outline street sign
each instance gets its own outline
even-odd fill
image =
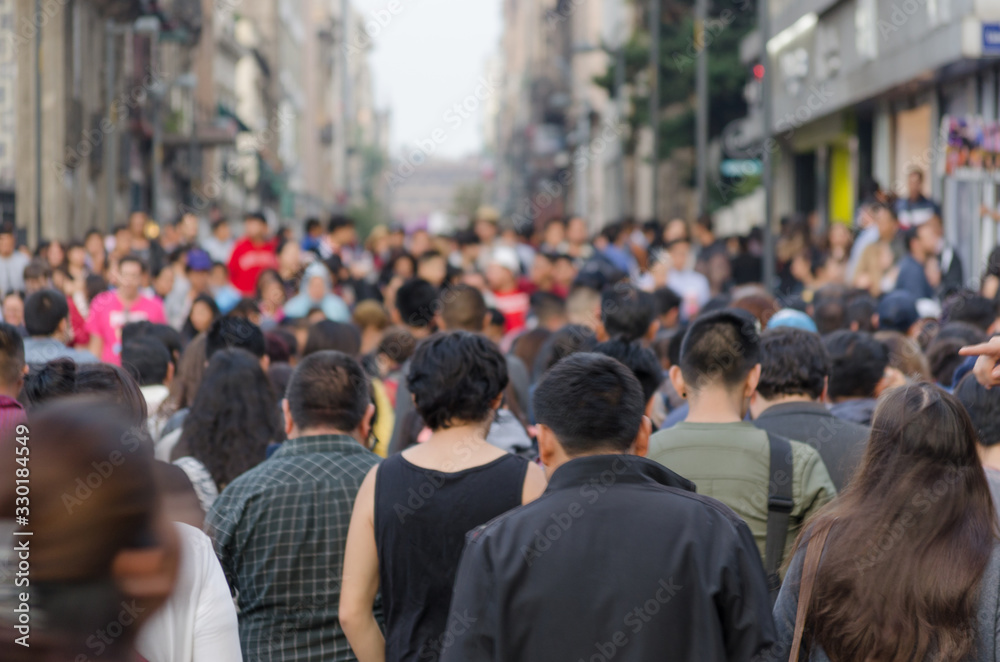
[[[983,38],[982,49],[983,55],[1000,55],[1000,23],[983,23]]]
[[[734,178],[755,176],[761,174],[762,170],[762,165],[760,160],[752,159],[728,159],[722,161],[720,167],[720,171],[723,176]]]

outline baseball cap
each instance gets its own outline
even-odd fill
[[[781,309],[771,317],[767,324],[767,329],[784,328],[794,328],[814,333],[818,333],[817,326],[811,317],[804,312],[790,308]]]
[[[917,300],[911,293],[901,290],[896,290],[883,296],[877,307],[877,313],[879,317],[879,329],[898,331],[905,334],[920,318],[917,308]]]
[[[204,250],[195,248],[189,251],[187,255],[186,262],[187,269],[193,271],[211,271],[213,264],[211,257]]]
[[[521,273],[521,265],[520,260],[515,249],[507,246],[501,246],[494,249],[491,256],[491,262],[509,270],[512,274],[517,275]]]

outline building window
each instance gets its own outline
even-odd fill
[[[855,15],[856,48],[859,56],[862,60],[870,60],[876,58],[878,51],[877,12],[876,0],[857,0]]]

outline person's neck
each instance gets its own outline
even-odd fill
[[[322,436],[348,436],[357,440],[353,433],[343,431],[333,427],[327,426],[319,426],[302,429],[294,428],[289,432],[288,439],[293,439],[305,437]]]
[[[750,407],[751,416],[755,419],[771,408],[778,405],[796,403],[814,403],[818,401],[806,395],[799,394],[791,395],[778,395],[770,399],[763,398],[758,391],[752,401]]]
[[[979,446],[979,454],[983,465],[998,471],[1000,471],[1000,444],[995,444],[990,446]]]
[[[744,416],[742,412],[744,401],[742,395],[723,389],[706,389],[701,391],[696,395],[688,393],[689,412],[685,421],[691,423],[734,423],[741,422]]]
[[[429,439],[425,442],[429,447],[438,446],[450,447],[456,445],[485,444],[488,431],[488,426],[481,423],[473,423],[443,428],[433,431]]]
[[[21,384],[14,385],[4,384],[0,384],[0,396],[5,396],[16,400],[20,394],[23,385]]]
[[[924,252],[920,251],[911,251],[910,256],[918,263],[922,265],[926,262],[928,256]]]
[[[129,305],[133,303],[139,299],[140,294],[137,290],[135,293],[129,294],[126,293],[120,289],[118,291],[118,297],[123,305]]]
[[[874,399],[873,397],[857,396],[843,396],[839,397],[832,398],[832,402],[835,404],[841,404],[853,401],[870,400]]]
[[[423,339],[428,337],[432,334],[432,330],[429,326],[421,327],[411,327],[407,327],[411,335],[417,340]]]

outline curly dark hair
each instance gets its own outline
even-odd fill
[[[416,409],[428,426],[434,431],[465,423],[478,423],[488,421],[492,414],[491,403],[508,385],[508,375],[506,361],[499,349],[489,340],[483,336],[463,331],[434,334],[419,344],[413,357],[407,381],[410,390],[414,397]]]
[[[279,423],[275,397],[272,387],[257,358],[245,350],[229,349],[214,353],[183,425],[179,444],[184,446],[190,455],[204,464],[220,490],[241,474],[264,461],[267,444],[279,437]]]

